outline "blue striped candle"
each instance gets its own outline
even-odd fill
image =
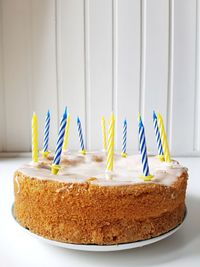
[[[142,122],[141,116],[139,114],[139,125],[138,123],[139,131],[139,139],[140,147],[140,151],[142,158],[142,164],[143,174],[142,178],[144,178],[144,180],[151,180],[152,176],[150,175],[149,168],[147,152],[146,145],[145,133],[144,126]]]
[[[126,151],[127,137],[127,122],[125,118],[123,126],[123,131],[122,146],[122,151],[121,155],[122,157],[126,157]]]
[[[77,125],[79,138],[81,150],[80,152],[83,154],[85,154],[86,153],[84,145],[83,135],[82,130],[81,122],[78,116],[77,118]]]
[[[53,162],[52,169],[52,173],[56,175],[59,169],[59,165],[61,158],[62,149],[64,138],[66,124],[67,118],[67,109],[66,107],[62,118],[60,122],[60,125],[58,137],[56,147],[56,149]]]
[[[153,121],[154,129],[156,137],[157,146],[158,150],[158,155],[162,157],[163,156],[163,152],[161,140],[160,134],[158,126],[157,116],[154,110],[153,112]]]
[[[44,134],[43,145],[43,149],[42,154],[46,157],[48,154],[49,153],[48,150],[49,135],[50,123],[50,114],[49,109],[46,115],[45,123]]]

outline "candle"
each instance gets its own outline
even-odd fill
[[[113,171],[114,152],[114,130],[115,122],[114,115],[112,112],[109,125],[108,134],[108,139],[107,156],[107,172],[109,172]]]
[[[86,151],[84,145],[83,136],[81,122],[78,116],[77,118],[77,125],[79,138],[81,150],[80,149],[80,153],[85,154],[86,154]]]
[[[60,166],[59,165],[61,158],[62,149],[63,143],[65,132],[66,123],[67,117],[67,110],[66,107],[62,118],[60,124],[59,132],[57,140],[56,148],[53,162],[52,166],[51,171],[53,174],[57,174],[59,170]]]
[[[157,117],[158,121],[158,125],[160,133],[161,140],[163,152],[164,153],[164,157],[165,161],[169,163],[170,161],[171,163],[171,158],[169,150],[168,143],[165,130],[163,121],[162,117],[160,113],[158,113]]]
[[[45,123],[44,134],[43,145],[43,149],[42,153],[44,157],[48,157],[47,156],[49,153],[48,148],[49,136],[50,120],[50,112],[48,111],[46,116]]]
[[[64,139],[63,146],[63,150],[67,151],[65,150],[67,150],[68,140],[69,127],[70,123],[70,115],[68,112],[67,117],[67,121],[66,126]]]
[[[101,120],[102,132],[102,136],[103,146],[103,150],[106,151],[107,149],[106,134],[105,119],[103,115]]]
[[[127,122],[125,118],[123,126],[123,131],[122,146],[122,151],[121,155],[122,157],[126,157],[126,150],[127,136]]]
[[[151,180],[152,176],[151,174],[150,176],[149,168],[147,152],[146,145],[145,133],[144,126],[142,122],[141,116],[139,114],[139,125],[138,123],[139,131],[139,137],[140,151],[142,158],[142,162],[143,176],[140,177],[147,181]]]
[[[158,150],[158,157],[162,160],[164,159],[162,146],[160,134],[158,127],[158,123],[157,118],[155,111],[153,111],[153,121],[154,129],[156,137],[157,146]]]
[[[36,163],[37,161],[38,163],[38,124],[37,117],[35,113],[33,113],[32,120],[32,161]]]

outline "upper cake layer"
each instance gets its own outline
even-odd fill
[[[118,154],[115,155],[114,166],[114,170],[110,177],[105,173],[106,167],[106,155],[102,152],[98,153],[92,152],[94,153],[88,153],[84,155],[69,153],[65,153],[62,155],[61,168],[58,174],[56,175],[51,174],[52,154],[47,159],[41,158],[37,164],[30,163],[25,165],[18,169],[18,171],[25,175],[33,178],[49,180],[54,180],[62,182],[77,183],[87,182],[89,181],[94,184],[107,186],[114,185],[122,185],[126,184],[143,183],[141,178],[142,172],[141,155],[129,155],[125,158],[123,158]],[[162,161],[155,156],[149,155],[149,162],[150,172],[153,176],[152,180],[147,183],[155,183],[169,186],[175,182],[177,178],[181,176],[187,169],[174,160],[170,164]]]

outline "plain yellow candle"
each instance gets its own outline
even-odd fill
[[[109,172],[113,170],[114,153],[114,129],[115,123],[114,114],[112,113],[111,115],[109,127],[108,132],[108,139],[107,156],[107,171]]]
[[[32,161],[34,162],[38,162],[38,124],[37,117],[35,113],[33,113],[32,120]]]
[[[106,133],[105,120],[104,116],[103,115],[101,120],[102,132],[102,136],[103,146],[103,150],[106,151],[107,147],[106,137]]]
[[[160,113],[157,114],[158,125],[160,133],[161,140],[164,156],[166,162],[171,162],[171,158],[169,150],[167,138],[165,130],[163,121],[162,117]]]
[[[66,126],[64,139],[63,146],[63,150],[67,151],[65,150],[67,150],[68,140],[69,127],[70,123],[70,115],[68,112],[67,118],[67,122]]]

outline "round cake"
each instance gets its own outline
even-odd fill
[[[52,154],[45,158],[41,158],[36,164],[30,163],[19,168],[14,175],[14,192],[15,196],[14,209],[14,214],[18,222],[24,227],[28,229],[32,232],[46,238],[63,242],[79,244],[94,244],[103,245],[124,243],[147,239],[160,235],[172,229],[181,223],[184,217],[185,209],[185,196],[188,176],[187,169],[181,166],[177,161],[173,160],[169,163],[164,162],[155,156],[149,156],[149,161],[150,171],[153,177],[150,181],[144,181],[141,177],[141,155],[131,155],[124,158],[119,155],[115,155],[115,162],[113,174],[107,175],[105,171],[106,157],[105,153],[101,152],[98,153],[88,153],[84,155],[69,153],[63,153],[61,163],[61,167],[57,175],[51,174]]]

